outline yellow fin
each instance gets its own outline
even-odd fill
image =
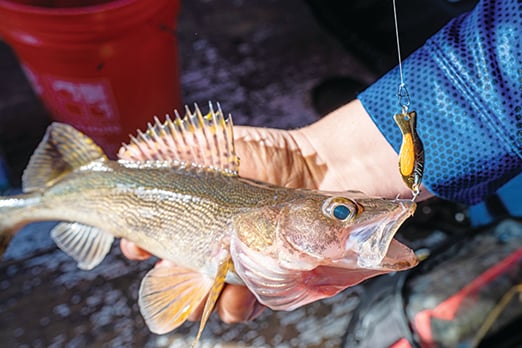
[[[227,258],[220,263],[217,274],[215,278],[214,282],[206,301],[197,335],[192,345],[192,348],[196,346],[200,338],[207,321],[211,314],[220,295],[224,285],[226,276],[229,270],[233,269],[232,259],[229,255]]]
[[[196,104],[193,113],[187,106],[185,116],[181,118],[177,111],[174,111],[176,116],[172,121],[168,115],[165,122],[161,123],[156,116],[154,124],[150,124],[145,132],[138,131],[137,136],[131,136],[130,144],[124,144],[118,154],[119,160],[130,162],[139,162],[155,163],[153,162],[180,164],[189,164],[194,166],[216,170],[232,175],[237,175],[239,168],[239,160],[236,155],[233,137],[233,124],[231,116],[225,117],[219,105],[216,111],[209,102],[209,112],[204,116]]]
[[[50,186],[66,173],[97,160],[105,160],[106,157],[101,149],[88,137],[71,126],[66,124],[58,123],[53,123],[48,128],[44,137],[32,156],[22,178],[24,192],[30,192],[44,189]]]
[[[170,332],[185,322],[188,317],[198,306],[209,292],[212,287],[212,279],[209,278],[196,271],[177,266],[166,261],[162,261],[150,270],[142,281],[139,293],[139,303],[140,311],[147,325],[151,331],[157,334],[162,334]]]

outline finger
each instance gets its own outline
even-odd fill
[[[244,286],[228,284],[224,289],[218,302],[217,311],[222,320],[226,323],[236,323],[249,321],[255,319],[263,312],[265,307],[259,303],[253,294]]]
[[[128,258],[132,260],[143,260],[147,259],[152,256],[151,255],[150,253],[145,250],[140,248],[135,244],[126,240],[127,239],[121,239],[120,242],[120,247],[121,249],[123,254]]]

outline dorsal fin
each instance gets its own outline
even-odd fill
[[[22,180],[24,192],[43,190],[51,185],[64,175],[73,170],[97,160],[105,160],[106,157],[101,149],[88,137],[71,126],[66,124],[54,122],[49,126],[44,137],[33,154],[24,172]]]
[[[166,120],[163,124],[155,116],[155,123],[149,125],[145,132],[138,131],[137,136],[131,136],[130,144],[124,144],[120,150],[118,156],[121,160],[129,162],[148,163],[160,162],[165,163],[180,163],[217,170],[232,175],[237,175],[239,168],[239,160],[235,152],[233,137],[233,123],[230,114],[226,119],[218,103],[216,112],[209,102],[209,112],[204,116],[196,104],[193,113],[187,106],[185,116],[181,117],[175,110],[176,117],[172,120],[167,114]]]

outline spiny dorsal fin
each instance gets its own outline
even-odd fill
[[[36,149],[30,160],[28,165],[23,174],[23,188],[24,192],[28,192],[42,190],[50,186],[66,173],[97,160],[105,160],[106,157],[101,149],[88,137],[71,126],[63,123],[53,123],[48,128],[44,137]]]
[[[239,160],[235,152],[233,137],[233,125],[231,115],[225,118],[219,104],[215,112],[211,103],[209,103],[209,112],[204,116],[196,104],[194,113],[186,106],[186,116],[182,117],[175,111],[176,118],[172,121],[167,114],[166,120],[163,124],[156,117],[154,125],[150,124],[146,132],[138,131],[137,137],[131,136],[130,144],[124,144],[120,150],[118,156],[122,161],[144,163],[159,163],[188,164],[199,167],[217,170],[232,175],[237,175],[239,168]]]

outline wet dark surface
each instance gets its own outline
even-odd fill
[[[311,89],[321,81],[332,76],[349,76],[366,84],[375,79],[374,75],[319,27],[306,5],[300,1],[199,1],[183,1],[177,32],[181,55],[181,80],[184,104],[219,101],[224,111],[233,114],[235,123],[284,128],[298,127],[312,122],[320,117],[312,107]],[[92,271],[79,271],[74,261],[55,247],[49,237],[50,223],[30,225],[17,235],[0,267],[0,346],[12,347],[187,347],[195,335],[198,325],[187,324],[170,335],[159,336],[149,333],[137,309],[137,294],[140,280],[154,262],[133,262],[124,258],[116,245],[101,265]],[[358,302],[358,287],[331,298],[288,313],[267,311],[257,321],[239,325],[226,325],[214,315],[202,336],[201,347],[269,346],[288,347],[338,347],[347,324],[350,312]],[[16,190],[20,183],[21,173],[50,120],[48,115],[31,90],[12,51],[0,41],[0,149],[9,165],[11,186]]]

